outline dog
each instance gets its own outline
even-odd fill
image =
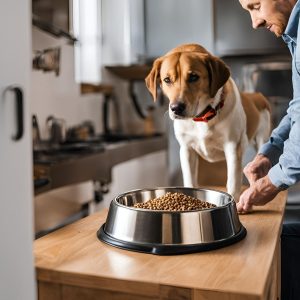
[[[180,146],[180,160],[183,177],[183,184],[187,187],[197,187],[198,171],[198,155],[210,162],[226,161],[227,169],[227,177],[226,186],[227,192],[233,196],[237,202],[241,193],[242,181],[242,161],[243,155],[249,143],[253,144],[257,150],[268,139],[271,129],[270,106],[268,100],[260,93],[240,93],[234,81],[231,77],[229,68],[221,59],[211,54],[202,46],[195,44],[183,44],[173,49],[161,57],[157,58],[154,62],[151,70],[145,80],[148,89],[156,101],[158,84],[163,93],[169,100],[169,116],[174,122],[174,132]]]

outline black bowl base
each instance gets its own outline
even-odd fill
[[[105,222],[97,232],[97,236],[99,240],[105,243],[115,247],[127,250],[146,253],[158,255],[175,255],[192,253],[213,250],[228,246],[237,242],[241,240],[246,236],[247,232],[245,227],[241,226],[241,230],[235,235],[225,240],[222,240],[210,243],[204,243],[185,245],[166,245],[156,244],[136,243],[119,240],[107,234],[104,230]]]

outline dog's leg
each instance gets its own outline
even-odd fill
[[[197,187],[198,183],[198,169],[199,163],[198,154],[192,149],[184,146],[180,146],[180,158],[181,166],[183,177],[183,182],[185,187]]]
[[[227,192],[233,196],[236,202],[238,202],[241,191],[242,181],[242,156],[243,150],[242,141],[238,144],[237,144],[233,142],[229,142],[224,145],[224,150],[226,159],[227,167],[227,182],[226,189],[227,187]]]

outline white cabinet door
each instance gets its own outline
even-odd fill
[[[31,3],[27,0],[0,0],[0,110],[0,209],[1,213],[0,220],[0,299],[19,300],[31,300],[36,298],[32,247],[33,241],[33,209],[32,200],[33,196],[32,179],[32,166],[29,100],[29,96],[31,61]],[[16,113],[19,109],[19,125],[17,122]],[[23,111],[21,105],[23,103]]]

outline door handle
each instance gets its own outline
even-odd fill
[[[8,86],[4,91],[3,93],[4,95],[9,91],[13,92],[15,94],[16,114],[16,118],[17,124],[16,129],[17,127],[16,134],[12,136],[13,141],[17,141],[21,139],[24,133],[24,116],[23,97],[23,92],[21,88],[16,86]]]

